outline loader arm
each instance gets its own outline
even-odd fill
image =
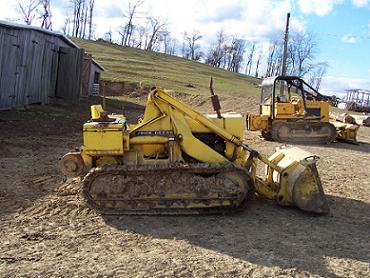
[[[174,111],[179,111],[208,128],[212,132],[216,134],[225,140],[231,142],[237,147],[241,148],[245,158],[243,162],[239,162],[239,165],[245,168],[251,175],[255,183],[257,193],[269,199],[275,199],[280,205],[293,205],[298,207],[303,210],[319,213],[327,213],[329,209],[326,200],[318,173],[316,167],[316,161],[318,157],[298,148],[278,150],[272,157],[268,158],[243,143],[242,139],[235,136],[219,126],[203,115],[170,95],[164,91],[158,89],[153,91],[151,97],[172,107]],[[257,159],[266,165],[266,176],[263,178],[256,176],[256,169]],[[178,126],[175,119],[174,125]]]
[[[157,98],[187,115],[194,120],[198,122],[208,128],[208,129],[224,139],[225,140],[233,143],[237,147],[242,147],[246,151],[252,154],[252,156],[257,158],[270,167],[278,172],[282,171],[280,167],[270,162],[267,157],[264,156],[255,150],[252,149],[239,138],[228,132],[224,129],[221,128],[214,123],[202,114],[192,109],[192,108],[181,102],[167,93],[161,90],[155,90],[152,96],[155,98]]]
[[[202,114],[192,109],[192,108],[181,102],[167,93],[161,90],[157,90],[153,92],[153,97],[159,99],[164,102],[178,110],[182,112],[194,120],[198,122],[208,128],[208,129],[224,139],[225,140],[232,142],[237,146],[243,145],[241,139],[236,137],[230,133],[216,125]]]

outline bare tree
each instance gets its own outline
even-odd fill
[[[133,35],[131,43],[132,46],[137,48],[141,48],[145,49],[146,47],[146,46],[145,42],[148,35],[148,31],[146,26],[143,26],[139,25],[135,28],[136,32],[133,33]],[[121,45],[123,45],[122,38],[123,38],[121,34]]]
[[[214,45],[212,45],[207,55],[206,59],[206,63],[211,65],[215,67],[220,67],[221,65],[222,60],[224,57],[226,53],[226,48],[227,38],[225,32],[222,30],[217,33],[216,42]]]
[[[323,65],[326,63],[316,63],[315,58],[317,51],[317,44],[312,34],[308,33],[291,33],[288,46],[287,69],[287,73],[290,75],[295,75],[301,77],[306,77],[312,81],[313,87],[320,86],[322,76],[323,76],[326,70],[327,66]],[[281,38],[277,38],[271,41],[267,57],[265,76],[270,76],[279,75],[282,61],[282,56],[283,40]]]
[[[42,20],[41,28],[47,29],[48,30],[52,30],[51,14],[50,5],[50,0],[43,0],[42,3],[42,4],[44,11],[41,16]]]
[[[159,32],[159,40],[160,44],[164,47],[159,47],[159,48],[164,50],[162,51],[166,54],[171,55],[175,55],[176,50],[177,40],[176,39],[172,37],[170,32],[166,30],[164,30]]]
[[[72,21],[73,28],[72,29],[72,36],[76,37],[85,38],[86,34],[87,26],[89,18],[89,5],[88,0],[70,0],[72,5],[73,12]]]
[[[113,42],[112,35],[112,30],[108,30],[110,31],[104,33],[103,38],[104,40],[109,42],[111,43]]]
[[[245,41],[234,37],[231,42],[230,46],[227,49],[227,58],[228,62],[227,63],[227,69],[234,72],[239,72],[240,67],[243,60],[243,58],[245,50]]]
[[[260,53],[257,60],[256,65],[255,76],[256,78],[260,76],[259,74],[259,70],[260,62],[263,57],[262,53]]]
[[[134,26],[133,21],[136,14],[137,10],[138,7],[143,4],[144,0],[137,0],[135,3],[129,2],[128,10],[126,15],[124,16],[127,18],[127,22],[123,27],[122,25],[120,34],[122,38],[121,41],[124,46],[130,45],[131,41],[131,38],[134,30]]]
[[[81,23],[81,27],[79,37],[81,38],[85,38],[86,34],[86,28],[88,21],[88,3],[87,5],[86,0],[84,0],[82,4],[82,10]]]
[[[17,0],[17,9],[16,7],[17,12],[21,15],[23,20],[27,25],[31,25],[35,17],[37,12],[37,8],[40,6],[41,2],[40,0]]]
[[[71,2],[73,6],[73,22],[72,35],[77,38],[80,32],[81,22],[81,20],[83,9],[83,4],[85,0],[71,0]]]
[[[169,31],[165,30],[159,32],[159,40],[163,45],[163,51],[165,54],[169,54],[170,48],[171,36]]]
[[[326,73],[328,66],[328,64],[326,63],[320,63],[317,70],[315,72],[315,78],[316,80],[315,84],[311,84],[317,89],[315,90],[319,90],[321,86],[322,80],[322,79]]]
[[[89,24],[89,29],[88,38],[90,41],[92,37],[93,25],[93,13],[95,4],[95,0],[90,0],[89,3],[89,20],[88,18]]]
[[[313,61],[315,57],[317,44],[312,34],[308,33],[293,33],[290,37],[290,41],[288,49],[289,56],[288,61],[288,68],[291,75],[296,75],[302,77],[311,71],[314,67],[314,63]]]
[[[187,33],[185,30],[183,33],[182,42],[181,53],[182,57],[184,57],[185,59],[186,55],[186,37]]]
[[[322,79],[326,72],[328,67],[328,64],[323,62],[320,63],[316,64],[313,69],[308,74],[308,80],[307,78],[308,84],[309,84],[318,91],[320,90]]]
[[[282,50],[283,44],[282,40],[278,39],[275,39],[270,42],[270,45],[267,57],[266,67],[266,71],[265,75],[266,77],[280,74],[279,69],[281,68]]]
[[[199,60],[201,57],[201,52],[199,51],[200,47],[197,43],[202,37],[202,36],[198,31],[194,31],[190,34],[186,33],[187,50],[187,54],[186,56],[192,60]]]
[[[212,45],[207,55],[206,59],[206,63],[216,67],[220,67],[235,72],[239,72],[242,63],[245,50],[245,41],[236,37],[234,37],[229,41],[224,31],[219,31],[217,34],[217,39],[216,43]]]
[[[127,27],[125,26],[120,26],[118,30],[118,33],[121,37],[121,43],[119,43],[123,46],[124,45],[126,30]]]
[[[159,35],[160,31],[164,30],[167,24],[167,22],[165,19],[163,22],[163,20],[152,17],[148,17],[149,26],[150,26],[148,35],[148,39],[145,50],[152,51],[156,45],[159,39]]]
[[[270,44],[268,55],[267,54],[266,71],[265,76],[267,77],[271,76],[272,63],[276,48],[276,44],[274,43],[272,44]]]
[[[173,56],[174,55],[176,54],[176,47],[178,43],[178,40],[174,38],[171,38],[169,45],[169,52],[168,54]]]
[[[69,35],[70,33],[70,27],[71,19],[68,17],[66,17],[64,21],[64,26],[63,24],[62,30],[64,35]]]
[[[253,58],[255,50],[255,45],[257,45],[253,42],[252,46],[249,53],[247,63],[245,70],[245,74],[251,75],[250,74],[253,62]]]

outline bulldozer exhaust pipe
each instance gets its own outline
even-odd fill
[[[219,96],[215,94],[213,88],[213,79],[211,76],[209,84],[209,88],[211,96],[211,100],[214,111],[217,113],[217,118],[221,119],[222,117],[220,110],[221,112],[221,107],[220,102],[218,97]]]

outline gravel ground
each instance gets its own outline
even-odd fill
[[[292,209],[278,207],[273,202],[255,198],[243,212],[229,216],[150,217],[146,216],[102,216],[87,207],[80,193],[79,179],[65,181],[58,171],[56,165],[58,158],[72,146],[81,144],[81,124],[87,117],[89,101],[71,108],[60,106],[41,107],[23,111],[0,112],[0,227],[1,231],[0,254],[0,277],[273,277],[370,277],[370,128],[360,127],[359,145],[339,143],[322,146],[299,146],[320,156],[318,167],[331,208],[331,213],[326,216],[317,217]],[[262,140],[257,134],[248,132],[245,141],[252,147],[270,155],[279,144]],[[135,119],[144,111],[142,106],[127,103],[125,107],[127,116]],[[249,101],[244,104],[230,100],[224,109],[236,107],[240,110],[255,107],[255,102]]]

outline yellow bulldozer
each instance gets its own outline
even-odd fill
[[[177,99],[167,91],[160,89],[153,89],[149,94],[143,118],[133,125],[128,123],[123,115],[109,114],[99,105],[91,106],[91,119],[83,125],[83,144],[81,148],[67,153],[59,162],[60,169],[67,177],[82,177],[83,193],[91,207],[103,214],[143,214],[176,215],[226,213],[241,210],[255,194],[274,200],[282,206],[294,206],[306,211],[321,214],[327,213],[329,209],[316,166],[317,156],[298,148],[279,149],[269,158],[248,146],[243,140],[245,129],[245,117],[236,113],[221,113],[217,95],[212,94],[212,101],[216,114],[201,114]],[[266,166],[265,176],[261,177],[256,174],[259,161]]]
[[[262,82],[261,86],[260,105],[259,115],[247,114],[247,126],[248,130],[255,131],[260,130],[262,137],[268,140],[272,140],[280,142],[301,143],[330,143],[336,139],[352,143],[356,143],[357,132],[359,127],[356,125],[337,122],[330,119],[330,104],[335,104],[335,97],[326,96],[321,94],[299,77],[295,76],[277,76],[265,78]]]

